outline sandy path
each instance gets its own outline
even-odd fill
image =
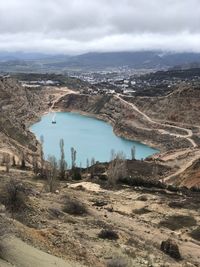
[[[185,171],[190,167],[191,167],[194,162],[198,159],[200,158],[200,151],[197,151],[196,155],[189,161],[186,164],[182,165],[178,171],[166,177],[165,177],[163,181],[166,182],[170,181],[170,179],[179,175]]]
[[[163,124],[153,120],[147,115],[136,107],[134,104],[127,101],[123,99],[118,95],[114,96],[119,99],[124,103],[130,106],[138,113],[144,117],[145,119],[153,124],[157,124],[162,126],[166,126],[172,129],[176,129],[181,130],[187,132],[187,135],[182,135],[168,132],[168,131],[161,129],[157,129],[162,133],[169,134],[169,135],[181,138],[184,138],[188,140],[192,145],[195,149],[197,146],[197,144],[191,138],[193,135],[192,131],[189,129],[183,128],[183,127],[168,125],[170,124]]]
[[[62,93],[58,94],[58,95],[53,102],[50,108],[49,109],[50,114],[53,110],[56,103],[59,102],[60,99],[65,96],[71,94],[78,94],[78,92],[73,91],[67,88],[65,89],[63,89]]]
[[[7,261],[17,267],[71,267],[84,267],[83,265],[79,265],[79,264],[68,261],[65,261],[59,258],[46,253],[39,250],[33,247],[28,245],[19,239],[17,238],[11,237],[13,238],[5,239],[5,243],[6,249],[4,253],[4,257],[5,261]],[[13,265],[8,265],[6,262],[2,261],[3,262],[0,266],[3,267],[8,267]]]

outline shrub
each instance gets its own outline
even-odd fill
[[[178,215],[174,215],[167,217],[167,218],[159,223],[159,225],[170,229],[174,231],[177,230],[178,230],[184,227],[189,227],[196,226],[197,222],[196,221],[192,216]]]
[[[22,183],[19,181],[12,179],[11,179],[6,186],[5,189],[4,203],[7,209],[13,213],[22,210],[26,207],[26,203],[27,199],[25,192],[25,189]]]
[[[136,214],[141,215],[146,214],[152,212],[150,210],[144,207],[142,208],[133,210],[132,212]]]
[[[78,181],[82,179],[81,173],[79,168],[75,168],[75,166],[71,171],[72,179]]]
[[[117,257],[113,259],[112,258],[109,262],[108,260],[107,267],[128,267],[128,263],[126,259],[121,257]]]
[[[173,201],[171,202],[167,205],[171,208],[184,208],[184,203],[183,202]]]
[[[65,202],[65,204],[63,208],[63,212],[67,213],[71,215],[84,215],[88,214],[88,210],[86,206],[82,203],[79,201],[75,199],[73,199],[67,198]]]
[[[138,197],[137,200],[146,202],[147,200],[148,202],[148,197],[146,195],[142,195]]]
[[[199,227],[193,230],[190,234],[190,235],[192,238],[197,240],[200,241],[200,225]]]
[[[104,239],[115,240],[119,239],[119,237],[117,233],[113,230],[109,229],[103,229],[98,235],[99,238]]]
[[[49,208],[50,219],[51,218],[60,218],[58,217],[63,216],[63,213],[57,208]]]

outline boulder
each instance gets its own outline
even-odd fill
[[[179,248],[176,242],[170,239],[169,239],[165,241],[162,241],[161,246],[161,250],[168,255],[173,258],[180,261],[181,257],[180,253]]]

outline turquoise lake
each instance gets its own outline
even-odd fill
[[[158,152],[158,151],[146,145],[136,142],[127,140],[116,136],[113,132],[112,126],[107,123],[97,119],[73,113],[63,112],[58,112],[55,114],[56,124],[52,124],[53,113],[50,113],[43,116],[40,121],[31,126],[30,129],[36,136],[38,141],[42,135],[44,138],[43,150],[46,158],[50,155],[54,155],[59,161],[60,155],[60,151],[59,144],[61,137],[64,141],[65,145],[65,154],[68,165],[70,167],[71,159],[71,147],[75,148],[77,152],[77,158],[76,162],[78,166],[86,167],[86,162],[88,158],[90,162],[93,157],[94,157],[96,161],[103,162],[109,161],[111,157],[111,150],[118,152],[122,151],[126,155],[127,159],[131,159],[131,148],[135,145],[136,159],[143,159],[153,154]]]

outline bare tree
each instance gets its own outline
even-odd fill
[[[115,159],[116,155],[115,150],[113,148],[111,151],[111,155],[110,159],[111,161]]]
[[[15,156],[13,156],[12,159],[12,166],[15,167],[16,167],[16,163]]]
[[[56,158],[53,156],[48,156],[48,162],[46,163],[45,170],[48,184],[49,188],[50,193],[51,192],[54,192],[56,189],[58,181],[57,182],[58,174],[58,166]]]
[[[33,155],[32,161],[33,171],[35,174],[38,174],[39,170],[38,161],[38,159],[36,155]]]
[[[135,158],[136,152],[136,147],[134,145],[131,149],[131,159],[134,160],[135,160],[136,156]]]
[[[158,173],[158,165],[155,159],[154,164],[152,170],[152,175],[153,177],[157,177]]]
[[[43,150],[44,142],[44,137],[42,134],[40,137],[41,149],[40,153],[41,167],[41,174],[44,175],[44,163],[45,163]]]
[[[2,158],[2,163],[1,161],[2,165],[4,165],[6,164],[6,155],[7,154],[3,153]]]
[[[95,165],[96,161],[94,157],[92,157],[91,162],[91,166]]]
[[[86,164],[87,169],[88,169],[90,165],[89,160],[87,157]]]
[[[109,184],[114,185],[118,182],[120,178],[124,178],[127,174],[127,169],[125,155],[124,156],[123,152],[118,152],[120,153],[115,154],[115,158],[110,162],[107,173],[108,175],[108,180]]]
[[[22,153],[21,166],[22,169],[25,169],[26,167],[25,157],[24,153]]]
[[[6,168],[6,172],[9,173],[10,167],[10,154],[6,154],[5,161]]]
[[[65,160],[64,145],[64,141],[62,138],[60,141],[60,150],[61,156],[59,164],[60,170],[60,179],[63,180],[65,179],[65,173],[67,168],[67,164]]]
[[[72,147],[71,150],[71,159],[72,165],[72,169],[76,167],[76,154],[77,154],[76,150]]]

